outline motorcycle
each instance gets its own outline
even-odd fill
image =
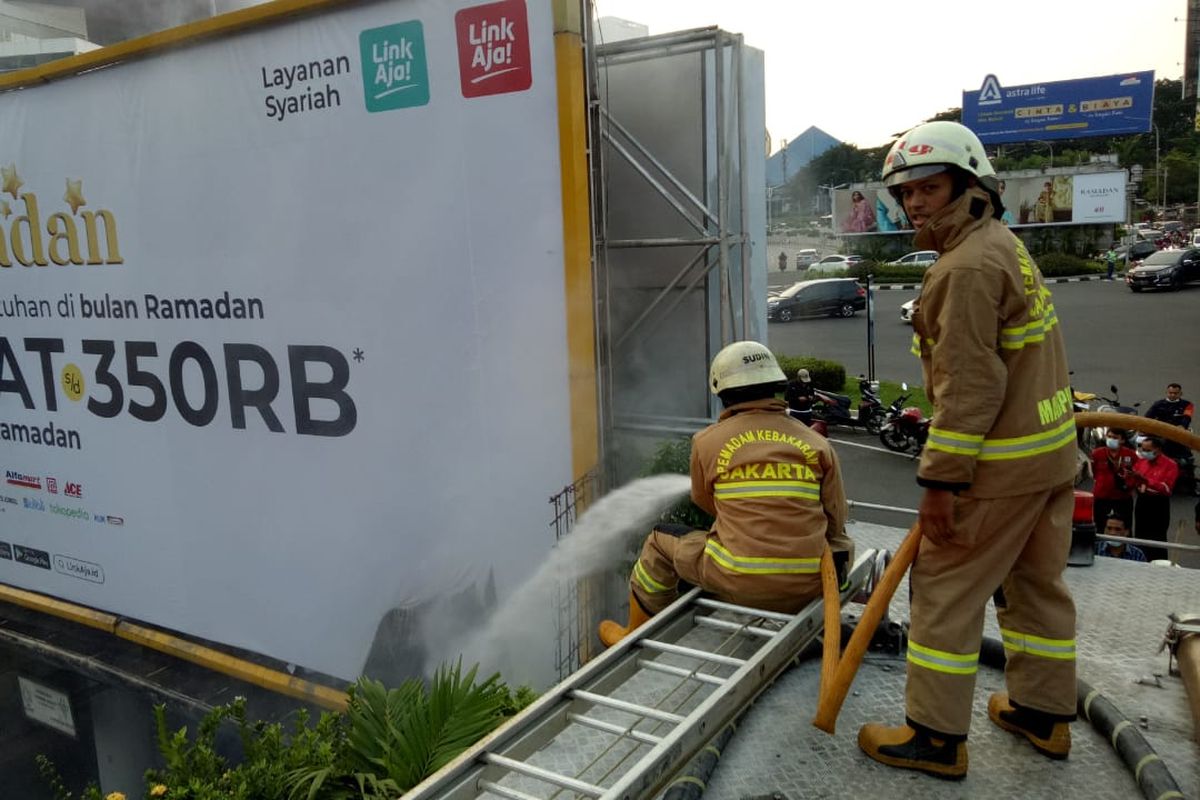
[[[1137,416],[1141,402],[1131,405],[1121,404],[1117,385],[1110,385],[1111,397],[1088,393],[1074,392],[1076,411],[1113,412]],[[1101,428],[1080,429],[1083,436],[1081,446],[1089,456],[1092,450],[1105,444],[1106,430]],[[1132,448],[1136,448],[1136,431],[1126,430],[1124,434],[1124,444]]]
[[[859,388],[861,397],[856,416],[851,415],[851,397],[815,388],[812,409],[813,418],[828,425],[840,425],[854,427],[864,427],[870,434],[878,434],[883,426],[884,411],[879,395],[879,385],[877,381],[870,381],[863,376],[859,376]]]
[[[881,443],[890,450],[903,453],[910,452],[915,455],[920,453],[928,437],[931,420],[924,415],[920,408],[913,406],[903,406],[911,396],[906,394],[896,398],[889,408],[883,425],[879,434]]]

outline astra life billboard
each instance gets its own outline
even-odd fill
[[[0,95],[0,552],[0,581],[350,679],[359,675],[381,623],[393,609],[408,609],[494,581],[501,594],[526,578],[549,548],[547,499],[572,479],[557,99],[550,4],[520,0],[384,0],[345,6]]]
[[[1004,87],[994,75],[988,75],[978,91],[963,91],[962,112],[963,123],[977,134],[984,144],[1142,133],[1151,131],[1154,89],[1154,71],[1147,71],[1082,79]]]

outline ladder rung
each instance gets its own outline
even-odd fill
[[[504,786],[492,781],[479,780],[478,786],[485,791],[513,800],[541,800],[533,796]]]
[[[628,737],[645,744],[656,745],[661,742],[662,738],[640,731],[586,716],[572,713],[567,715],[569,720],[578,724],[624,737]]]
[[[576,690],[571,693],[573,697],[595,704],[653,719],[674,724],[678,724],[684,721],[685,717],[660,710],[620,700],[606,696],[580,690]]]
[[[792,621],[795,616],[787,614],[746,607],[706,598],[698,598],[693,602],[697,605],[718,610],[722,610],[786,623]]]
[[[603,795],[605,790],[601,787],[591,784],[519,761],[492,753],[488,753],[483,756],[487,762],[524,775],[563,787],[582,794],[597,798]]]
[[[766,638],[773,638],[778,632],[744,623],[738,623],[726,620],[717,619],[709,616],[697,615],[694,619],[697,626],[710,628]]]
[[[637,663],[639,667],[650,670],[692,679],[701,682],[717,686],[723,685],[727,679],[712,674],[700,673],[683,668],[666,664],[650,659],[639,659]]]
[[[669,653],[691,657],[703,660],[735,667],[740,667],[746,664],[745,660],[709,652],[648,639],[639,640],[640,645],[647,648]]]

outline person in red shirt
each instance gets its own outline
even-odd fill
[[[1114,512],[1124,520],[1132,520],[1134,488],[1126,478],[1133,468],[1137,459],[1137,453],[1125,444],[1125,431],[1111,427],[1106,433],[1105,444],[1094,449],[1091,454],[1092,467],[1094,478],[1093,492],[1094,500],[1093,512],[1096,529],[1102,531],[1108,519]]]
[[[1136,491],[1135,515],[1135,536],[1142,539],[1166,542],[1170,518],[1170,500],[1179,472],[1178,467],[1174,461],[1162,454],[1162,442],[1156,437],[1145,437],[1138,443],[1138,460],[1130,474]],[[1169,558],[1165,548],[1142,546],[1147,558],[1152,560]]]

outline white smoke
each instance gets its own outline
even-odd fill
[[[483,676],[499,670],[510,685],[529,684],[542,687],[556,676],[550,675],[559,588],[585,577],[614,569],[626,558],[633,544],[649,533],[652,522],[690,490],[690,478],[683,475],[661,475],[640,479],[607,494],[581,515],[570,535],[561,539],[535,574],[502,603],[482,630],[476,630],[464,640],[451,640],[443,634],[430,644],[431,662],[452,661],[461,653],[465,664],[479,662]]]

